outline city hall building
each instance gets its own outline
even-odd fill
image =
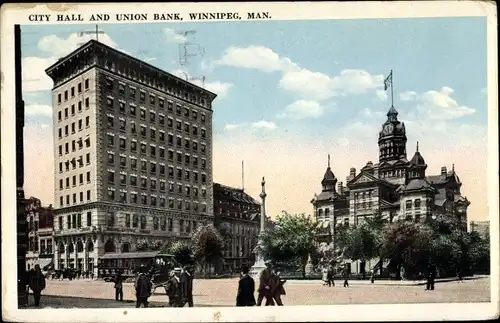
[[[213,222],[212,146],[212,104],[215,94],[92,39],[45,70],[55,83],[52,91],[53,105],[55,177],[54,262],[56,269],[70,268],[94,272],[99,259],[118,254],[142,251],[146,245],[158,248],[169,240],[188,238],[200,223]]]
[[[322,191],[314,196],[312,202],[319,229],[318,240],[323,243],[330,244],[335,251],[335,238],[336,228],[357,226],[370,217],[380,215],[389,222],[403,220],[420,222],[430,217],[447,216],[458,218],[462,224],[464,231],[467,230],[467,208],[470,203],[460,192],[462,184],[453,165],[450,171],[446,166],[441,167],[441,172],[436,175],[428,175],[426,162],[419,150],[418,143],[412,158],[408,161],[406,145],[407,141],[405,125],[398,118],[398,113],[395,108],[391,107],[387,114],[387,119],[378,135],[379,157],[378,164],[368,161],[358,174],[355,168],[351,168],[344,184],[338,181],[329,164],[322,180]],[[364,271],[363,265],[357,262],[351,265],[351,270],[357,273]],[[366,265],[366,270],[373,268],[374,264],[370,262]]]

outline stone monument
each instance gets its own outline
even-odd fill
[[[250,274],[254,279],[258,279],[259,276],[262,270],[266,268],[265,263],[265,259],[263,251],[262,252],[263,247],[262,236],[265,230],[265,221],[266,217],[265,212],[265,200],[267,195],[265,191],[265,180],[263,176],[261,184],[262,190],[260,196],[262,200],[261,211],[260,228],[258,244],[256,248],[255,247],[256,260],[254,264],[250,270]]]

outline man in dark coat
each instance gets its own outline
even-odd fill
[[[188,266],[185,266],[182,273],[180,277],[180,283],[182,291],[182,307],[184,307],[186,303],[187,303],[189,307],[193,307],[194,306],[193,299],[193,273],[192,269]]]
[[[273,271],[272,275],[271,276],[272,282],[271,287],[272,285],[271,292],[272,298],[270,302],[268,299],[268,303],[265,305],[273,305],[275,304],[271,301],[274,300],[278,306],[283,306],[283,303],[281,299],[281,295],[285,295],[286,293],[284,287],[284,285],[286,281],[285,279],[281,279],[279,271]]]
[[[118,301],[123,301],[123,277],[121,271],[118,271],[115,278],[114,282],[115,294],[115,300]]]
[[[334,267],[330,264],[328,267],[327,276],[328,286],[331,287],[331,286],[335,287],[334,274]]]
[[[136,281],[135,285],[137,301],[136,304],[136,308],[139,308],[142,303],[144,307],[148,307],[148,299],[151,295],[152,285],[152,283],[149,277],[146,273],[146,268],[142,266],[141,265],[140,272],[140,273]]]
[[[428,265],[427,276],[426,290],[434,290],[434,286],[436,274],[436,268],[435,264],[431,263]]]
[[[242,275],[239,281],[238,287],[238,291],[236,301],[236,306],[256,306],[256,301],[254,296],[255,288],[255,283],[253,278],[248,275],[249,271],[248,266],[244,265],[242,268]]]
[[[350,275],[350,271],[348,266],[349,265],[345,264],[343,269],[342,271],[342,275],[344,279],[344,287],[349,287],[349,283],[348,280]]]
[[[270,305],[274,305],[273,297],[271,293],[273,280],[272,279],[272,265],[270,261],[265,261],[266,268],[260,273],[259,282],[258,297],[257,302],[257,306],[261,306],[264,296],[266,299],[266,306]]]
[[[167,287],[167,294],[169,298],[169,306],[172,307],[182,307],[183,303],[182,294],[182,290],[181,286],[180,281],[181,268],[175,268],[174,271],[173,276],[169,279]]]
[[[45,277],[42,272],[39,265],[37,265],[39,264],[35,265],[35,269],[31,274],[29,280],[29,286],[32,291],[33,291],[34,297],[35,306],[38,307],[40,306],[41,293],[43,289],[45,289],[46,286]]]

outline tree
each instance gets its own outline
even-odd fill
[[[190,244],[180,241],[176,241],[162,250],[162,253],[166,253],[174,256],[175,262],[182,266],[190,265],[194,264],[194,255],[193,248]]]
[[[403,221],[390,224],[384,232],[384,240],[382,246],[382,253],[383,257],[389,259],[396,270],[398,277],[402,266],[409,277],[416,275],[420,272],[426,272],[430,254],[430,245],[434,237],[434,233],[430,227],[424,224],[406,221]]]
[[[337,242],[340,249],[343,250],[343,256],[354,261],[359,260],[365,262],[375,257],[379,256],[380,245],[381,241],[381,235],[376,232],[368,223],[364,223],[359,226],[340,231],[337,238]]]
[[[316,230],[316,224],[310,217],[303,214],[290,214],[284,211],[276,219],[276,223],[273,230],[266,230],[262,237],[262,246],[265,257],[277,263],[296,263],[300,265],[304,277],[305,275],[305,268],[310,253],[314,252],[316,248],[315,244]]]
[[[224,241],[219,231],[215,228],[213,224],[209,224],[198,227],[196,231],[192,236],[193,248],[194,257],[200,262],[204,269],[205,276],[207,276],[207,271],[216,261],[221,259],[222,255],[222,251],[224,247]]]
[[[471,242],[470,245],[470,254],[471,266],[474,273],[490,274],[490,240],[488,232],[484,238],[480,237],[478,233],[473,231],[469,234]]]

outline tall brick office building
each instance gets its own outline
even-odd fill
[[[55,165],[54,173],[56,205],[54,227],[55,246],[54,261],[56,270],[70,267],[84,271],[94,271],[99,258],[107,254],[135,252],[140,242],[154,243],[185,238],[201,223],[213,221],[212,153],[212,104],[215,94],[92,39],[48,68],[46,72],[54,81],[53,93]]]

